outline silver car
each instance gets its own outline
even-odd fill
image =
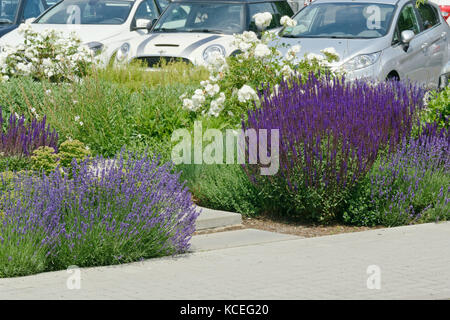
[[[407,79],[417,82],[431,88],[445,87],[450,77],[450,27],[444,20],[437,6],[430,3],[416,7],[414,0],[318,0],[299,11],[293,18],[297,22],[297,26],[285,28],[281,33],[281,42],[288,46],[301,45],[300,55],[307,53],[313,53],[320,54],[320,50],[329,47],[334,47],[340,57],[337,67],[345,70],[348,78],[368,78],[380,81],[394,78],[402,80]]]

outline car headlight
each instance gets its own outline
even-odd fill
[[[347,71],[352,71],[364,68],[369,66],[375,63],[378,59],[381,53],[381,51],[375,53],[359,55],[351,59],[343,65],[343,68]]]
[[[203,52],[203,57],[204,61],[208,63],[212,61],[210,60],[218,54],[220,54],[223,58],[225,55],[225,48],[222,46],[217,44],[207,47]]]
[[[123,43],[117,52],[116,57],[117,60],[119,61],[123,61],[128,56],[130,49],[130,44],[128,43]]]
[[[93,54],[94,56],[100,54],[104,46],[102,43],[98,42],[90,42],[86,44],[86,45]]]

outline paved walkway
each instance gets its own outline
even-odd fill
[[[156,259],[121,266],[81,269],[81,289],[69,290],[66,283],[70,275],[65,271],[55,272],[14,279],[0,279],[0,299],[93,299],[287,299],[436,299],[450,299],[450,223],[440,223],[363,232],[305,239],[275,236],[271,242],[263,241],[257,244],[248,241],[229,248],[211,246],[208,237],[194,239],[197,252],[175,257]]]

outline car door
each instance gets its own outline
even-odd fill
[[[428,37],[425,48],[427,59],[428,76],[429,76],[428,82],[430,87],[436,88],[439,84],[439,80],[441,71],[446,62],[447,56],[447,52],[446,52],[448,45],[449,29],[447,25],[440,16],[438,9],[431,5],[427,4],[421,4],[417,9],[422,27],[424,31],[422,32]]]
[[[426,67],[427,56],[426,55],[426,46],[428,41],[428,37],[421,30],[418,17],[414,7],[414,4],[410,2],[402,8],[397,18],[396,25],[396,29],[394,35],[393,44],[389,54],[392,58],[390,62],[392,66],[399,74],[401,80],[407,79],[422,84],[426,84],[428,80],[428,71]],[[401,33],[406,30],[410,30],[414,32],[415,36],[408,45],[401,43]]]

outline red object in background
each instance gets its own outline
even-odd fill
[[[439,6],[445,19],[448,21],[446,22],[450,22],[450,5],[441,5]]]

